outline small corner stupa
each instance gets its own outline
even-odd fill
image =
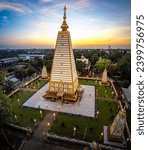
[[[66,7],[65,5],[64,10],[63,22],[61,26],[62,31],[59,31],[58,34],[55,48],[53,61],[52,64],[51,75],[49,83],[48,91],[46,92],[45,97],[47,99],[51,99],[53,100],[60,99],[68,101],[76,101],[78,97],[78,77],[76,69],[75,61],[73,52],[71,40],[70,33],[71,32],[67,31],[68,27],[66,20]]]
[[[107,73],[107,69],[105,68],[102,75],[101,82],[103,84],[108,84],[108,78]]]
[[[48,75],[47,70],[45,65],[43,65],[41,76],[41,79],[47,79],[48,77]]]
[[[119,112],[115,118],[112,124],[108,129],[108,140],[118,142],[123,142],[124,132],[126,120],[126,114],[125,110],[123,110],[119,111]]]

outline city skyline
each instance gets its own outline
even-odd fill
[[[73,48],[107,48],[109,44],[114,48],[130,48],[131,41],[130,32],[131,32],[130,25],[131,16],[130,7],[130,1],[128,0],[121,1],[115,0],[103,0],[105,1],[97,0],[62,0],[64,1],[56,0],[32,0],[28,1],[18,0],[12,0],[4,1],[0,0],[0,48],[54,48],[57,36],[57,32],[61,30],[59,25],[63,24],[62,23],[63,17],[63,8],[65,4],[67,7],[67,22],[69,26],[69,30],[71,33]]]

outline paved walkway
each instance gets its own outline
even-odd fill
[[[47,113],[43,120],[44,121],[41,121],[37,129],[36,129],[34,134],[33,135],[32,141],[33,140],[43,141],[42,137],[43,133],[43,132],[47,132],[49,128],[48,123],[50,123],[50,127],[53,121],[53,117],[52,113]]]
[[[20,88],[20,90],[28,91],[33,92],[37,92],[39,90],[37,89],[25,88]]]
[[[48,143],[44,143],[43,140],[43,136],[42,138],[43,132],[47,132],[49,128],[48,123],[52,124],[53,120],[53,116],[51,112],[49,114],[48,112],[42,121],[41,121],[39,125],[35,131],[31,140],[26,140],[24,141],[19,149],[20,150],[80,150],[82,146],[75,144],[59,142],[59,141],[52,140]]]

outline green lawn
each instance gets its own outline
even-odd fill
[[[39,89],[44,86],[44,85],[48,83],[48,80],[35,80],[35,81],[31,83],[26,87],[34,89]]]
[[[103,125],[110,125],[112,122],[117,112],[117,107],[114,102],[110,102],[102,100],[98,100],[99,113],[97,121],[96,119],[95,119],[83,117],[70,115],[62,114],[57,114],[57,119],[53,124],[51,128],[51,131],[57,134],[70,137],[73,137],[73,130],[74,126],[77,126],[76,134],[75,138],[82,139],[83,139],[86,126],[87,126],[87,130],[85,138],[85,140],[92,141],[94,140],[97,141],[100,139],[100,136],[103,131]],[[65,127],[62,126],[62,124],[64,121]]]
[[[111,101],[106,101],[102,99],[105,97],[105,89],[107,92],[108,97],[112,97],[111,88],[107,86],[103,85],[99,85],[99,83],[91,80],[79,80],[80,84],[84,84],[97,86],[96,87],[96,91],[99,97],[103,97],[98,99],[97,103],[99,112],[98,119],[88,118],[80,116],[77,116],[65,114],[57,114],[57,120],[53,123],[51,127],[51,131],[59,135],[73,137],[73,130],[74,126],[77,126],[76,134],[75,138],[82,139],[83,139],[84,134],[86,126],[87,126],[87,130],[85,140],[91,141],[94,140],[98,141],[100,138],[100,136],[103,131],[103,125],[110,125],[112,122],[118,110],[116,105],[115,103]],[[22,105],[29,97],[33,95],[33,92],[25,91],[19,91],[18,93],[14,95],[11,99],[12,105],[11,118],[13,122],[13,123],[17,123],[21,126],[34,128],[35,124],[34,125],[33,119],[36,119],[38,124],[40,122],[41,118],[40,111],[35,109],[30,108],[22,107]],[[29,85],[29,88],[40,88],[48,82],[47,80],[38,80],[33,83]],[[43,117],[44,117],[46,113],[44,110],[43,113]],[[15,116],[16,114],[17,118],[16,120]],[[18,101],[19,98],[19,103]]]
[[[33,92],[25,91],[19,91],[19,92],[15,94],[16,95],[10,98],[11,100],[11,104],[12,108],[11,113],[11,118],[14,124],[15,123],[16,125],[17,121],[19,125],[22,126],[26,127],[30,127],[34,128],[34,124],[35,125],[32,119],[36,119],[37,121],[37,123],[39,123],[41,119],[41,116],[39,110],[34,109],[25,107],[22,107],[22,105],[29,97],[33,95]],[[45,112],[43,112],[43,117],[45,114]],[[16,114],[17,118],[16,120],[15,116]],[[19,102],[18,100],[19,98]]]
[[[97,96],[102,97],[113,98],[112,90],[111,87],[104,85],[105,84],[100,85],[99,82],[92,80],[79,80],[80,85],[81,84],[90,85],[96,86],[97,94]]]
[[[102,98],[97,100],[98,109],[99,113],[98,118],[97,120],[92,118],[88,118],[80,116],[77,116],[65,114],[57,114],[57,119],[53,124],[51,128],[51,131],[57,134],[65,136],[73,137],[73,129],[76,125],[78,127],[76,131],[76,135],[75,138],[82,139],[83,139],[86,126],[87,126],[87,130],[85,138],[85,140],[92,141],[94,140],[97,141],[100,139],[101,134],[103,131],[103,126],[106,125],[110,125],[118,111],[118,109],[116,105],[113,101],[107,101],[103,100],[106,94],[105,93],[105,89],[108,97],[108,98],[112,98],[113,97],[111,88],[109,86],[101,85],[97,82],[92,80],[79,80],[80,85],[81,84],[90,85],[94,85],[96,88],[97,95]],[[65,126],[62,125],[64,124]]]

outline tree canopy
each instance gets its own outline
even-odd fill
[[[131,54],[127,54],[129,53],[126,54],[119,60],[117,64],[117,68],[120,73],[121,78],[123,79],[130,80],[131,78]]]
[[[83,62],[79,60],[76,61],[76,66],[77,70],[81,73],[83,72],[86,66],[87,65]]]
[[[10,106],[9,99],[5,96],[7,95],[3,94],[3,91],[1,85],[0,87],[0,126],[4,123],[5,123],[8,117],[9,117],[10,111]]]
[[[97,61],[95,65],[95,67],[98,71],[102,72],[105,68],[109,68],[107,67],[111,64],[111,60],[109,59],[101,59]]]
[[[96,61],[97,62],[99,58],[97,54],[93,54],[90,59],[92,65],[95,65]]]

